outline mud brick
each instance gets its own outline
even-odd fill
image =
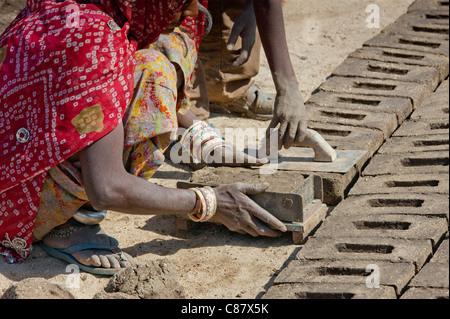
[[[413,287],[434,288],[449,288],[449,265],[442,263],[427,263],[412,280],[409,286]]]
[[[397,81],[415,82],[427,86],[427,89],[431,92],[436,89],[440,81],[439,73],[436,69],[429,67],[393,63],[360,59],[348,58],[332,72],[332,76],[355,77],[359,77],[381,79],[385,79]]]
[[[444,99],[443,94],[437,94],[427,100],[427,103],[422,104],[419,108],[415,110],[411,116],[411,120],[416,121],[426,120],[443,119],[448,118],[449,114],[449,104],[439,103]]]
[[[396,115],[392,113],[376,113],[368,111],[358,110],[352,110],[343,108],[315,106],[314,104],[308,104],[307,111],[308,120],[320,122],[337,124],[341,125],[368,128],[376,130],[380,130],[383,134],[384,139],[387,139],[397,128],[398,124]]]
[[[378,61],[390,63],[424,66],[435,68],[439,73],[439,80],[442,81],[449,75],[449,60],[447,57],[438,55],[430,54],[424,52],[420,52],[401,49],[389,48],[364,47],[358,49],[349,55],[349,58],[354,58]]]
[[[417,270],[421,269],[425,262],[432,255],[432,248],[429,240],[414,240],[383,238],[348,238],[344,237],[338,238],[320,238],[312,237],[307,243],[297,256],[296,259],[301,260],[346,260],[350,261],[359,260],[363,260],[370,264],[377,264],[377,262],[391,262],[395,263],[402,262],[412,263]]]
[[[378,154],[373,158],[369,164],[364,170],[363,175],[366,176],[373,176],[391,174],[435,174],[440,173],[445,174],[449,173],[449,152],[424,152],[422,153],[396,154]]]
[[[435,93],[446,93],[447,97],[449,94],[449,88],[450,82],[448,78],[444,81],[443,81],[436,91]]]
[[[410,175],[385,175],[366,177],[361,177],[350,191],[349,195],[389,194],[398,193],[413,193],[436,194],[449,194],[449,176],[442,174],[412,174]]]
[[[344,174],[338,173],[316,172],[307,172],[309,171],[302,172],[302,176],[318,175],[322,178],[323,184],[323,202],[330,206],[335,206],[339,204],[347,195],[350,190],[359,177],[361,167],[354,166]],[[367,162],[368,159],[366,159],[363,163]]]
[[[449,42],[447,39],[431,38],[417,36],[409,34],[394,34],[386,33],[382,32],[376,36],[366,42],[365,42],[363,46],[374,47],[383,47],[404,49],[413,51],[426,52],[439,55],[443,55],[448,57],[449,53]]]
[[[414,120],[404,122],[397,131],[393,133],[394,137],[408,136],[429,135],[434,135],[449,134],[449,121],[448,116],[443,118],[433,118],[426,121],[421,120],[419,121],[412,121]]]
[[[449,32],[448,15],[441,11],[423,11],[421,12],[417,12],[405,14],[400,17],[395,22],[383,29],[382,33],[410,35],[426,38],[433,38],[447,40],[449,39]]]
[[[350,284],[365,286],[367,278],[373,268],[368,268],[369,264],[364,261],[348,261],[344,260],[334,261],[307,261],[293,260],[288,265],[274,280],[274,284],[307,283]],[[408,283],[415,274],[415,269],[413,265],[408,263],[395,263],[377,262],[380,275],[380,286],[389,286],[394,287],[398,296],[404,290]]]
[[[331,238],[348,237],[367,238],[370,243],[371,238],[385,238],[408,239],[423,239],[431,241],[433,248],[440,243],[448,228],[446,219],[442,218],[429,218],[425,216],[417,216],[393,214],[374,215],[362,214],[357,214],[353,215],[334,215],[327,218],[316,233],[314,237],[321,238]]]
[[[448,108],[449,100],[449,81],[445,79],[439,86],[436,90],[435,92],[434,92],[424,100],[422,105],[427,106],[435,105],[442,106],[446,105]]]
[[[417,0],[413,3],[412,3],[408,9],[408,12],[426,11],[429,10],[437,10],[446,12],[448,15],[449,6],[449,2],[445,0]]]
[[[396,194],[376,194],[356,196],[350,196],[335,207],[328,218],[332,216],[363,215],[384,215],[389,214],[408,215],[415,216],[420,215],[428,217],[444,218],[448,218],[449,202],[448,195],[428,194],[394,193]]]
[[[319,88],[322,91],[341,93],[357,94],[361,95],[378,96],[397,97],[410,98],[413,102],[413,109],[420,105],[427,96],[431,93],[430,89],[425,86],[418,83],[387,80],[372,79],[359,77],[341,77],[333,76],[324,82]]]
[[[351,110],[356,110],[367,111],[385,114],[386,113],[392,113],[396,115],[398,124],[400,124],[412,113],[412,101],[408,98],[387,97],[381,96],[363,96],[354,94],[336,93],[323,91],[313,94],[306,103],[307,106],[318,106],[343,108]]]
[[[449,299],[449,289],[435,288],[410,288],[399,298],[402,299]]]
[[[366,128],[345,125],[341,125],[325,122],[308,121],[309,128],[317,131],[333,148],[343,150],[367,150],[368,152],[367,156],[369,157],[373,155],[377,149],[381,146],[384,141],[383,131]]]
[[[439,263],[448,265],[449,263],[449,241],[450,240],[446,239],[441,244],[434,255],[430,261],[430,263]]]
[[[435,135],[420,135],[412,136],[396,137],[392,137],[379,149],[378,154],[399,154],[436,151],[449,151],[449,134],[437,134]]]
[[[433,93],[423,101],[423,102],[415,111],[411,116],[411,120],[417,121],[437,119],[447,119],[448,123],[449,109],[449,101],[448,80],[444,84],[439,87],[437,91]],[[447,91],[441,90],[447,88]]]
[[[378,288],[367,288],[366,285],[338,284],[332,284],[325,283],[321,284],[282,284],[273,286],[263,295],[262,299],[396,299],[395,289],[393,287],[381,286]]]

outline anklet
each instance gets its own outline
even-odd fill
[[[59,229],[53,229],[46,235],[48,236],[58,238],[64,238],[69,237],[75,232],[80,229],[84,227],[83,225],[73,225],[67,228],[58,230]]]

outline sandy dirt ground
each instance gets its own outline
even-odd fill
[[[208,224],[203,224],[188,232],[177,231],[174,216],[135,216],[109,212],[102,226],[108,234],[116,237],[125,251],[140,261],[151,259],[168,258],[173,262],[179,274],[188,298],[204,298],[208,299],[227,298],[258,298],[268,288],[278,272],[301,249],[302,245],[293,245],[290,232],[277,239],[257,238],[229,232],[225,227]],[[369,4],[377,4],[380,9],[382,29],[405,13],[412,0],[373,0],[369,1],[353,0],[332,0],[328,1],[306,0],[287,0],[284,8],[288,41],[300,88],[305,100],[348,55],[381,30],[379,29],[368,29],[365,23],[367,17],[366,8]],[[67,276],[65,263],[48,256],[39,247],[35,247],[31,256],[27,261],[21,264],[10,265],[0,259],[0,296],[12,283],[26,278],[41,277],[65,286]],[[189,179],[191,170],[166,163],[156,175],[153,182],[169,187],[175,187],[177,181]],[[109,278],[83,274],[80,287],[69,290],[78,298],[91,298],[106,286]],[[222,130],[226,127],[266,127],[268,123],[234,117],[232,122],[228,116],[214,114],[210,121]],[[0,33],[18,12],[18,0],[0,0]],[[257,85],[268,92],[274,92],[273,84],[265,57],[263,54],[260,73],[255,79]]]

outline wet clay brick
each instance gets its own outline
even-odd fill
[[[323,202],[328,205],[333,206],[337,205],[345,198],[352,187],[359,177],[360,175],[360,168],[361,164],[353,167],[348,171],[344,174],[338,173],[314,172],[302,171],[303,176],[318,175],[322,178],[323,184]],[[367,159],[365,161],[360,163],[365,163]]]
[[[363,175],[366,176],[373,176],[391,174],[434,174],[438,173],[447,174],[449,173],[449,152],[424,152],[422,153],[394,154],[378,154],[373,158],[369,164],[364,170]]]
[[[393,133],[394,137],[408,136],[429,135],[434,135],[449,134],[449,120],[447,116],[443,118],[433,118],[426,120],[412,121],[414,120],[404,122],[397,131]]]
[[[402,299],[449,299],[449,289],[435,288],[414,288],[414,287],[409,289],[399,298]]]
[[[434,92],[424,100],[421,106],[427,106],[434,105],[445,106],[445,104],[448,108],[449,98],[449,80],[444,80],[439,86],[436,90],[435,92]]]
[[[332,283],[334,284],[323,283],[325,284],[281,284],[272,286],[265,294],[262,298],[265,299],[396,299],[395,289],[393,287],[381,286],[378,288],[368,288],[364,285],[338,284]]]
[[[449,194],[449,176],[442,174],[407,174],[403,175],[395,175],[365,176],[360,178],[351,190],[349,196],[356,195],[383,194],[404,193],[445,194]]]
[[[343,150],[367,150],[368,152],[367,156],[372,156],[375,152],[382,144],[384,141],[383,131],[366,128],[346,125],[341,125],[324,122],[308,121],[308,127],[318,132],[333,148]]]
[[[426,38],[433,38],[447,40],[449,39],[449,32],[448,15],[438,11],[423,11],[421,12],[417,12],[405,14],[400,17],[395,22],[383,29],[382,33],[409,35]]]
[[[437,10],[445,12],[448,14],[449,6],[449,2],[446,0],[417,0],[413,3],[412,3],[408,9],[408,12],[426,11],[429,10]]]
[[[367,262],[356,260],[348,261],[344,260],[334,261],[307,261],[293,260],[288,265],[274,280],[274,284],[307,283],[352,284],[365,286],[367,278],[373,268],[368,267]],[[401,294],[410,280],[415,274],[415,269],[413,265],[408,263],[394,263],[378,262],[377,264],[380,274],[380,286],[390,286],[395,288],[397,295]]]
[[[430,54],[423,52],[411,51],[402,49],[369,47],[364,47],[358,49],[349,55],[349,58],[354,58],[378,61],[382,62],[403,64],[423,66],[431,67],[437,70],[439,74],[439,80],[442,81],[449,75],[449,60],[447,57],[438,55]]]
[[[356,196],[350,196],[334,208],[330,215],[331,216],[357,215],[362,214],[367,215],[390,214],[409,215],[414,216],[418,215],[430,217],[444,218],[448,218],[449,202],[448,195],[428,194],[395,193],[393,194],[376,194]]]
[[[404,49],[414,51],[425,52],[434,54],[439,55],[443,55],[448,57],[449,53],[449,41],[445,39],[422,37],[417,36],[409,34],[397,34],[383,33],[383,32],[364,43],[364,46],[373,47],[383,47]]]
[[[367,238],[370,243],[370,238],[420,239],[430,240],[433,247],[440,243],[448,228],[446,219],[442,218],[429,218],[425,216],[419,216],[392,214],[380,214],[376,215],[360,214],[352,215],[334,215],[327,218],[315,234],[315,237],[322,238],[331,238],[348,237]]]
[[[381,79],[385,79],[397,81],[415,82],[427,86],[427,89],[431,92],[437,88],[440,79],[439,72],[434,68],[414,65],[410,65],[393,63],[367,60],[348,58],[332,72],[332,76],[355,77],[359,77]]]
[[[434,288],[449,288],[449,265],[444,263],[427,263],[412,280],[409,286],[413,287]]]
[[[449,239],[447,239],[443,241],[435,253],[430,261],[430,263],[434,263],[449,264]]]
[[[395,263],[399,262],[403,263],[405,262],[414,264],[416,270],[421,269],[423,265],[432,253],[432,248],[429,240],[414,240],[383,238],[370,238],[370,241],[366,238],[318,238],[314,237],[309,239],[307,243],[297,256],[296,259],[301,260],[346,260],[350,261],[357,260],[362,260],[367,261],[367,264],[377,264],[377,262],[391,262]]]
[[[314,104],[307,104],[307,111],[308,121],[313,121],[343,125],[348,126],[353,126],[373,129],[376,130],[380,130],[383,134],[384,139],[387,139],[397,128],[398,124],[395,114],[389,113],[376,113],[368,111],[356,110],[351,110],[343,108],[315,106]]]
[[[436,93],[446,93],[448,97],[449,93],[449,88],[450,82],[448,78],[444,81],[443,81],[435,92]]]
[[[449,100],[448,81],[446,81],[443,86],[442,85],[443,89],[447,85],[447,91],[443,91],[440,89],[432,94],[424,100],[424,102],[415,110],[411,116],[411,120],[416,121],[423,121],[430,122],[433,120],[440,119],[442,123],[448,122],[449,110]],[[447,121],[443,120],[447,118]]]
[[[413,101],[413,109],[420,105],[427,96],[431,93],[430,89],[425,86],[418,83],[387,80],[372,79],[359,77],[341,77],[333,76],[325,81],[319,88],[322,91],[341,93],[357,94],[361,95],[378,96],[398,97],[409,98]]]
[[[398,124],[400,124],[412,113],[412,101],[408,98],[403,98],[379,96],[366,96],[351,94],[328,92],[324,91],[313,94],[307,102],[307,107],[316,105],[318,106],[343,108],[351,110],[357,110],[374,112],[383,114],[386,113],[392,113],[396,115]]]
[[[444,99],[443,94],[438,95],[440,96],[434,95],[432,98],[428,99],[426,104],[422,104],[411,116],[411,120],[415,121],[419,121],[426,120],[426,121],[438,119],[442,120],[449,116],[449,106],[448,102],[444,104],[440,102]]]
[[[449,151],[449,134],[437,134],[435,135],[419,135],[415,136],[393,137],[386,141],[384,145],[379,149],[378,154],[399,154],[424,152],[437,151]]]

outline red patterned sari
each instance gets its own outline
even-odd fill
[[[133,96],[137,49],[146,47],[155,41],[187,0],[151,0],[123,1],[28,0],[27,6],[0,38],[0,254],[6,255],[11,263],[23,260],[30,254],[36,217],[45,178],[50,170],[113,130],[123,119]],[[201,20],[187,19],[184,23],[198,42],[201,37],[203,24]]]

